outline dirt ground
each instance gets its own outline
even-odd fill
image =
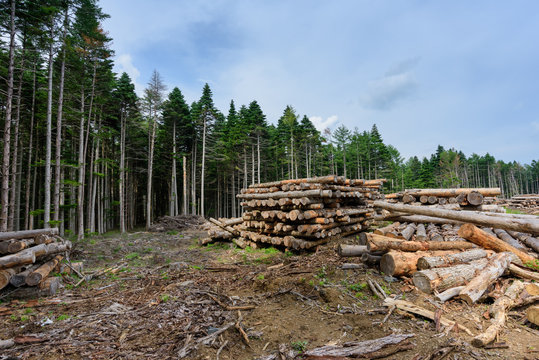
[[[477,333],[489,326],[485,314],[489,304],[482,304],[471,307],[457,300],[438,305],[412,287],[410,281],[382,276],[376,269],[341,270],[342,263],[359,262],[353,258],[340,259],[334,249],[336,242],[322,246],[314,253],[284,253],[275,249],[238,249],[229,244],[215,244],[204,247],[197,246],[197,238],[206,236],[203,231],[191,229],[180,232],[157,233],[137,232],[122,236],[115,234],[94,237],[75,244],[72,260],[84,260],[84,274],[96,274],[105,269],[109,271],[75,288],[77,277],[65,277],[64,286],[55,297],[33,301],[10,300],[4,296],[0,305],[1,320],[0,339],[7,339],[17,336],[36,336],[25,343],[0,351],[0,359],[257,359],[285,348],[293,350],[301,360],[300,352],[324,345],[379,338],[394,333],[413,333],[412,349],[393,354],[387,359],[539,359],[539,330],[526,324],[521,309],[509,313],[507,328],[498,339],[499,348],[477,349],[468,344],[471,337],[462,332],[436,331],[434,322],[395,311],[383,322],[387,312],[380,300],[372,294],[366,283],[368,279],[376,280],[388,295],[406,299],[431,310],[441,309],[444,316],[456,321]],[[340,241],[353,244],[356,239],[348,238]]]

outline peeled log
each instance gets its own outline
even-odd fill
[[[467,241],[439,241],[441,242],[433,241],[426,242],[412,241],[407,241],[399,239],[395,239],[375,234],[367,234],[368,242],[367,244],[369,251],[379,251],[396,250],[409,252],[435,250],[460,250],[474,248],[474,244]]]
[[[417,268],[421,270],[434,268],[444,266],[452,265],[462,263],[467,263],[471,261],[477,260],[492,255],[492,251],[481,249],[472,249],[467,251],[466,251],[455,254],[439,257],[441,256],[431,257],[424,257],[419,259],[417,264]]]
[[[47,277],[50,273],[64,257],[58,254],[55,258],[45,263],[38,268],[27,276],[25,281],[28,286],[34,286],[40,283],[43,279]]]
[[[42,256],[68,251],[71,249],[71,242],[67,241],[62,242],[47,244],[43,244],[28,248],[18,253],[1,257],[0,258],[0,269],[4,268],[8,268],[16,266],[34,263],[36,258]]]
[[[455,250],[449,251],[434,251],[426,252],[428,251],[406,252],[394,251],[392,250],[382,256],[380,263],[380,268],[386,275],[398,276],[409,275],[413,273],[417,270],[417,260],[422,257],[427,256],[439,256],[451,254],[456,252]]]
[[[443,303],[444,302],[454,297],[459,295],[460,291],[465,287],[463,286],[458,286],[451,288],[444,291],[440,293],[435,296],[436,300],[437,300]]]
[[[509,244],[517,249],[524,251],[525,251],[529,250],[524,246],[517,240],[515,239],[504,230],[502,229],[493,229],[493,231],[499,239],[500,239]]]
[[[51,235],[57,235],[59,232],[58,228],[50,228],[48,229],[41,229],[29,230],[9,232],[0,232],[0,241],[12,239],[23,239],[28,238],[35,237],[42,234]]]
[[[502,329],[506,321],[506,313],[510,308],[524,288],[524,283],[516,279],[507,290],[504,295],[498,298],[490,308],[491,324],[485,332],[476,336],[472,341],[472,345],[478,347],[482,347],[495,340],[497,336]]]
[[[482,259],[466,264],[455,265],[450,267],[432,268],[433,269],[420,270],[414,273],[413,278],[414,285],[420,290],[426,293],[431,293],[435,290],[439,291],[443,291],[447,289],[465,284],[476,276],[478,271],[482,271],[488,263],[488,259]]]
[[[418,224],[416,228],[415,240],[418,241],[427,241],[428,239],[426,232],[425,226],[421,223],[422,224]]]
[[[487,249],[491,249],[497,252],[511,252],[518,256],[524,264],[529,263],[534,261],[534,258],[528,254],[522,251],[517,249],[501,240],[496,237],[490,235],[484,231],[478,228],[472,224],[463,224],[458,231],[458,235],[482,247]]]
[[[403,238],[406,240],[410,240],[415,232],[416,228],[416,226],[414,223],[410,223],[401,233]]]
[[[466,222],[508,230],[513,230],[528,233],[539,234],[539,219],[527,218],[511,218],[499,216],[491,216],[468,211],[460,211],[441,209],[422,206],[415,206],[399,204],[393,204],[378,200],[373,202],[373,206],[393,211],[422,215],[446,218],[459,221]]]
[[[368,252],[367,247],[368,246],[362,245],[351,245],[339,244],[337,250],[339,256],[344,257],[349,257],[360,256],[364,253]]]
[[[471,280],[460,293],[459,297],[470,305],[476,302],[484,293],[490,284],[497,280],[505,271],[509,266],[511,262],[511,254],[504,252],[493,255],[490,259],[488,263],[484,269],[480,273],[480,274]]]

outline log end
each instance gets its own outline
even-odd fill
[[[433,290],[431,286],[431,281],[423,274],[419,271],[413,274],[413,282],[416,287],[423,292],[429,294],[433,292]]]
[[[473,235],[475,227],[473,224],[467,223],[462,225],[461,225],[459,230],[458,231],[458,235],[463,238],[468,239]]]
[[[395,264],[393,256],[389,254],[384,254],[381,259],[380,262],[380,270],[387,275],[393,276],[395,273],[396,264]]]

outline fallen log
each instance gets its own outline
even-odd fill
[[[51,235],[58,235],[59,233],[58,228],[50,228],[46,229],[39,229],[19,231],[9,232],[0,232],[0,241],[14,239],[21,239],[32,238],[42,234]]]
[[[345,343],[341,346],[333,345],[328,345],[306,351],[302,355],[303,358],[315,360],[313,359],[344,359],[352,357],[370,358],[369,354],[380,350],[392,345],[399,344],[405,340],[415,336],[414,334],[392,334],[385,337],[377,339],[358,342],[349,342]]]
[[[467,263],[476,260],[492,255],[492,251],[481,249],[472,249],[458,253],[445,256],[425,257],[419,258],[417,264],[417,268],[421,270],[463,263]]]
[[[374,207],[379,207],[387,210],[445,218],[459,221],[472,223],[485,226],[490,226],[507,230],[513,230],[528,233],[539,234],[539,219],[508,218],[500,216],[491,216],[468,211],[460,211],[440,209],[421,206],[415,206],[399,204],[393,204],[378,200],[373,203]]]
[[[430,251],[404,252],[392,250],[383,255],[380,261],[380,270],[388,275],[395,276],[404,276],[413,274],[417,269],[417,260],[422,257],[427,256],[439,256],[451,254],[457,252],[456,250],[444,251]]]
[[[519,232],[509,231],[509,234],[515,238],[516,238],[532,249],[536,252],[539,253],[539,239],[538,239],[534,237],[529,234],[527,234]]]
[[[427,241],[428,239],[425,227],[422,223],[418,224],[417,223],[415,237],[415,241]]]
[[[12,295],[18,299],[27,298],[33,298],[47,296],[52,296],[56,294],[60,286],[60,277],[48,277],[36,286],[28,287],[19,287]]]
[[[443,302],[447,301],[452,298],[459,295],[461,290],[465,287],[463,286],[457,286],[446,290],[439,294],[435,295],[436,300],[437,300],[443,303]]]
[[[16,274],[16,270],[12,268],[7,268],[9,269],[0,270],[0,289],[2,289],[7,286],[10,282],[11,277]]]
[[[294,191],[289,191],[283,192],[283,191],[271,193],[249,194],[239,194],[235,197],[242,199],[248,199],[246,200],[256,199],[286,199],[290,199],[290,203],[292,204],[291,199],[296,198],[301,198],[305,197],[309,198],[314,197],[327,198],[331,198],[333,194],[332,190],[328,190],[314,189],[316,190]],[[279,201],[279,205],[284,205]]]
[[[406,240],[410,240],[415,232],[416,228],[416,227],[415,223],[411,223],[407,225],[407,226],[401,233],[402,237]]]
[[[473,248],[474,244],[467,241],[430,241],[426,242],[412,241],[408,241],[386,237],[384,236],[370,233],[372,234],[367,234],[368,241],[367,244],[369,251],[381,251],[396,250],[409,252],[435,250],[461,250]]]
[[[210,217],[209,220],[211,222],[216,225],[225,230],[231,234],[235,236],[239,236],[239,231],[236,230],[230,226],[227,226],[215,219]]]
[[[296,179],[290,179],[279,181],[269,182],[257,184],[251,184],[248,188],[264,188],[279,187],[286,184],[314,183],[336,183],[338,180],[337,176],[333,175],[317,177],[310,178]]]
[[[460,293],[458,296],[470,305],[476,302],[484,293],[487,290],[488,286],[498,279],[510,265],[511,261],[511,254],[504,252],[493,255],[490,259],[485,268],[474,278],[470,281]]]
[[[509,244],[515,248],[526,252],[528,250],[527,247],[523,246],[519,241],[515,239],[503,229],[493,229],[493,231],[499,239]]]
[[[512,263],[512,264],[509,265],[509,272],[514,275],[525,279],[538,281],[539,283],[539,273],[535,271],[526,270]]]
[[[488,259],[480,259],[467,264],[463,264],[446,267],[427,269],[416,271],[413,276],[413,282],[416,287],[423,292],[427,293],[431,293],[435,291],[443,291],[447,289],[465,284],[472,279],[477,276],[478,272],[485,268],[488,263]]]
[[[364,253],[368,252],[367,246],[363,245],[351,245],[339,244],[337,248],[337,253],[342,257],[351,257],[360,256]]]
[[[384,306],[389,307],[394,307],[400,310],[404,311],[424,317],[434,321],[436,317],[435,312],[425,309],[405,300],[396,300],[392,298],[388,297],[384,301]],[[456,326],[460,329],[464,330],[468,335],[473,336],[472,332],[464,326],[457,323],[442,316],[439,316],[439,322],[440,324],[451,329]]]
[[[429,239],[429,240],[434,241],[444,241],[444,240],[443,236],[439,233],[439,230],[437,226],[432,223],[428,223],[430,224],[427,227],[427,231]]]
[[[471,205],[477,206],[482,204],[483,202],[483,196],[480,192],[476,191],[470,191],[466,196],[467,202]]]
[[[13,267],[15,266],[29,264],[34,263],[37,257],[68,251],[71,249],[71,242],[67,241],[63,242],[53,243],[47,244],[43,244],[28,248],[18,253],[0,257],[0,269]]]
[[[25,285],[27,276],[40,266],[40,264],[32,264],[32,265],[26,268],[25,270],[13,275],[10,280],[11,285],[18,287]]]
[[[34,286],[40,283],[43,279],[47,277],[50,273],[64,257],[61,255],[56,255],[53,259],[45,263],[31,273],[27,276],[25,281],[28,286]]]
[[[464,223],[460,221],[447,219],[436,217],[420,215],[408,215],[405,213],[391,213],[384,218],[389,219],[395,221],[404,222],[425,223],[430,224],[428,223],[437,224],[460,224]]]
[[[528,254],[522,251],[517,249],[494,236],[492,236],[472,224],[463,224],[458,231],[458,235],[482,247],[487,249],[491,249],[497,252],[511,252],[518,256],[524,264],[533,263],[534,258]]]
[[[501,188],[459,188],[457,189],[409,189],[405,190],[405,193],[416,196],[420,196],[424,195],[428,196],[447,197],[454,197],[460,195],[460,194],[467,195],[472,192],[476,192],[484,196],[491,197],[501,195]]]
[[[472,341],[472,345],[478,347],[482,347],[494,341],[506,322],[506,314],[524,288],[524,283],[516,279],[507,290],[504,295],[498,298],[490,308],[489,311],[491,318],[491,325],[486,330],[486,331],[476,336]]]

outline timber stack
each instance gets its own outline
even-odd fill
[[[501,188],[459,188],[457,189],[408,189],[402,192],[389,194],[385,195],[385,199],[392,203],[400,203],[414,205],[432,206],[455,210],[461,209],[468,210],[478,210],[498,212],[505,212],[501,208],[494,204],[497,195],[501,195]]]
[[[374,180],[352,179],[332,175],[330,176],[286,180],[252,185],[237,195],[241,202],[244,212],[241,219],[218,220],[209,219],[216,226],[209,230],[210,239],[204,240],[202,244],[216,240],[229,239],[242,248],[249,246],[255,247],[275,245],[297,250],[308,249],[335,239],[354,234],[366,229],[372,221],[375,214],[373,206],[374,201],[384,198],[380,191],[385,179]]]
[[[60,279],[49,275],[62,266],[61,262],[72,247],[71,242],[58,237],[58,228],[30,230],[11,232],[0,232],[0,290],[9,288],[16,289],[15,296],[41,296],[54,295],[60,284]]]
[[[539,194],[525,194],[523,195],[518,195],[506,200],[504,205],[511,208],[516,209],[532,214],[539,215]]]

